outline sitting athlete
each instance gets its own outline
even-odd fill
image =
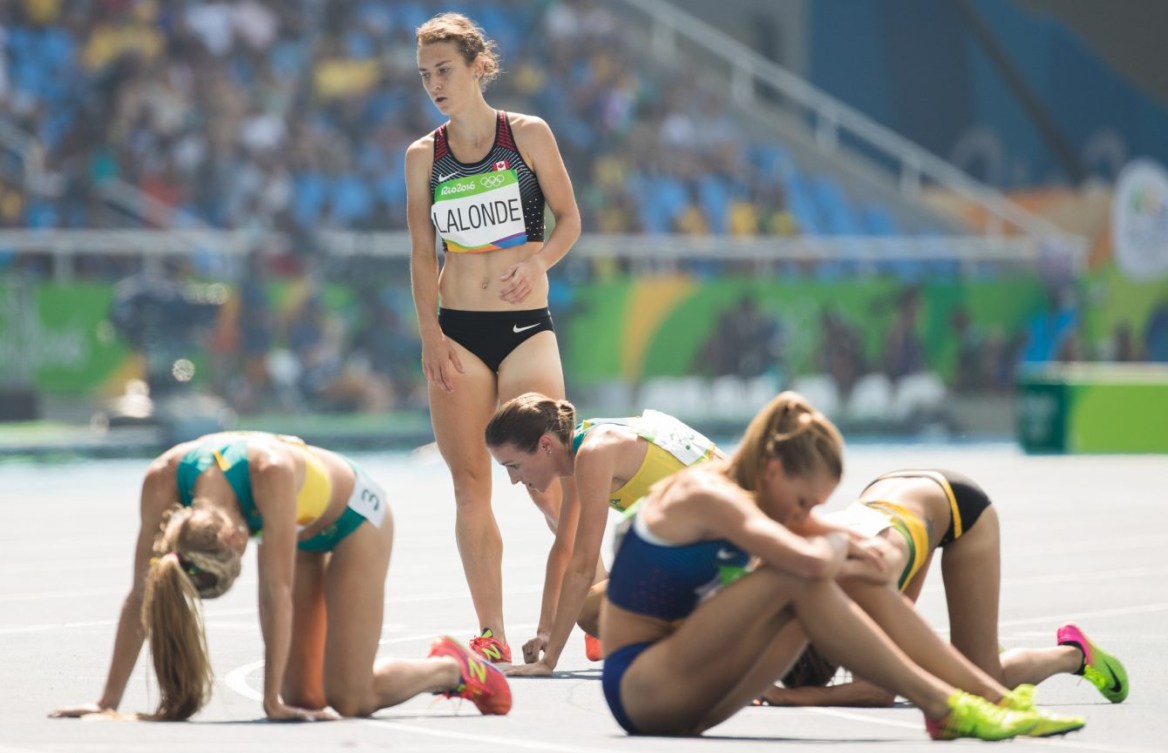
[[[585,631],[588,659],[600,660],[598,633],[599,609],[606,577],[600,555],[609,506],[623,512],[659,480],[685,467],[722,455],[712,442],[668,414],[647,410],[639,417],[612,419],[587,419],[576,425],[576,408],[567,400],[555,400],[537,393],[527,393],[502,405],[486,428],[486,442],[494,458],[507,469],[512,481],[542,492],[558,479],[566,479],[568,490],[557,519],[548,521],[557,534],[548,558],[538,633],[522,647],[526,665],[511,667],[507,674],[518,676],[547,676],[553,672],[575,622]]]
[[[911,624],[916,612],[901,603],[901,614],[878,609],[871,617],[845,596],[836,579],[869,580],[885,590],[888,577],[879,542],[858,540],[837,531],[804,536],[793,531],[807,526],[812,510],[830,496],[842,474],[842,439],[834,426],[796,393],[784,392],[772,400],[748,426],[742,443],[728,463],[714,462],[682,470],[652,487],[618,530],[619,540],[601,615],[601,634],[605,652],[603,691],[616,721],[631,734],[686,735],[700,733],[724,721],[750,703],[787,669],[799,649],[778,638],[788,624],[797,623],[829,658],[912,700],[924,712],[928,734],[937,739],[964,737],[1003,739],[1050,726],[1028,697],[1018,697],[990,684],[974,696],[916,664],[905,650],[952,676],[963,671],[956,652],[929,644],[899,648],[880,627],[898,620]],[[1063,719],[1063,731],[1082,726],[1082,719]]]
[[[262,534],[258,549],[260,624],[265,646],[263,709],[273,720],[316,720],[367,715],[427,691],[470,698],[483,713],[507,714],[511,700],[505,676],[447,637],[434,641],[428,660],[394,660],[373,667],[382,628],[385,579],[392,548],[393,522],[385,492],[354,463],[340,455],[291,437],[259,433],[218,433],[175,446],[150,463],[142,486],[133,585],[122,606],[106,687],[97,703],[58,709],[51,716],[74,717],[103,712],[115,714],[143,643],[148,637],[160,691],[159,707],[144,719],[185,721],[205,704],[211,692],[211,670],[197,601],[226,593],[238,576],[249,537]]]
[[[998,627],[1000,580],[1000,521],[985,492],[974,481],[953,472],[933,470],[905,470],[882,475],[866,487],[857,502],[824,518],[867,536],[879,536],[890,544],[895,557],[889,562],[898,575],[898,588],[914,603],[919,596],[934,552],[942,550],[941,566],[945,589],[952,645],[1007,688],[1038,684],[1054,674],[1071,673],[1085,676],[1111,703],[1125,700],[1130,689],[1123,664],[1093,644],[1076,625],[1064,625],[1057,630],[1057,646],[1044,649],[1016,649],[999,652]],[[896,700],[892,694],[863,680],[823,687],[835,675],[837,666],[824,660],[812,645],[783,679],[783,686],[767,690],[762,702],[777,705],[889,706]]]

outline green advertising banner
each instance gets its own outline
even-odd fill
[[[971,366],[966,343],[995,343],[1004,364],[1051,308],[1050,292],[1037,274],[1008,276],[927,282],[911,287],[886,279],[815,280],[738,276],[709,280],[682,275],[618,276],[572,286],[554,310],[567,374],[577,384],[708,373],[720,345],[746,320],[757,328],[750,343],[732,345],[740,351],[759,350],[759,368],[790,376],[823,370],[824,357],[843,346],[825,326],[833,321],[849,333],[868,368],[878,368],[893,336],[905,333],[924,364],[954,385]],[[108,320],[115,290],[114,283],[80,282],[65,284],[0,280],[0,384],[32,386],[46,393],[116,393],[128,378],[142,375],[143,363]],[[1092,272],[1078,288],[1077,325],[1091,358],[1107,357],[1120,333],[1139,340],[1161,318],[1168,320],[1168,281],[1134,282],[1120,275],[1108,264]],[[308,295],[318,295],[325,309],[351,333],[363,316],[357,292],[345,285],[280,280],[267,285],[273,314],[279,327]],[[238,328],[233,294],[229,290],[210,345],[230,342]],[[202,354],[183,354],[200,366]],[[219,353],[229,356],[232,346],[223,345]]]
[[[623,279],[587,285],[575,291],[565,356],[568,371],[580,382],[596,382],[619,377],[634,380],[656,376],[680,376],[701,370],[706,345],[721,334],[717,326],[722,317],[746,305],[773,324],[782,343],[782,367],[791,373],[814,371],[819,353],[834,344],[823,340],[823,318],[831,314],[859,332],[865,354],[877,359],[891,324],[913,298],[912,327],[922,343],[926,362],[945,377],[951,376],[957,361],[959,319],[971,324],[988,336],[1008,337],[1021,331],[1029,318],[1046,307],[1046,291],[1038,279],[1019,278],[965,282],[933,283],[914,288],[883,280],[806,281],[764,280],[737,278],[698,282],[686,276]]]
[[[126,364],[130,351],[116,336],[106,321],[114,293],[114,286],[106,283],[78,283],[63,285],[8,282],[0,284],[4,302],[0,307],[0,383],[32,385],[45,392],[85,393],[97,388]]]

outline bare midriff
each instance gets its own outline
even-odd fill
[[[618,606],[606,599],[601,610],[600,627],[607,653],[611,653],[625,646],[640,643],[655,643],[665,638],[674,632],[684,620],[668,621],[631,611]]]
[[[533,282],[533,289],[524,300],[517,304],[510,303],[500,298],[500,291],[506,283],[500,279],[511,267],[530,258],[542,248],[543,242],[529,242],[520,247],[475,254],[446,253],[439,278],[439,293],[442,308],[469,311],[502,311],[539,309],[547,306],[548,292],[548,281],[545,273]]]

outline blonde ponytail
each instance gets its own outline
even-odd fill
[[[213,598],[223,594],[231,587],[241,570],[241,553],[226,541],[225,534],[231,531],[233,523],[226,513],[197,499],[194,507],[175,506],[164,513],[146,579],[141,615],[141,622],[147,636],[160,691],[159,704],[155,712],[141,718],[157,721],[180,721],[192,717],[210,698],[213,677],[209,659],[201,611],[201,598]]]
[[[213,676],[210,665],[197,592],[176,552],[152,561],[146,580],[141,618],[149,643],[160,692],[159,704],[155,712],[145,718],[157,721],[179,721],[189,719],[209,700]]]
[[[755,416],[748,426],[738,449],[730,460],[729,475],[739,486],[750,491],[759,490],[762,471],[767,461],[772,458],[779,459],[786,473],[793,476],[806,476],[821,469],[825,471],[837,482],[843,476],[843,439],[837,428],[825,415],[814,409],[802,395],[791,390],[779,394]]]

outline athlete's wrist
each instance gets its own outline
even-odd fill
[[[546,274],[552,265],[549,261],[549,256],[545,253],[546,245],[539,250],[533,253],[528,259],[537,266],[542,273]]]

